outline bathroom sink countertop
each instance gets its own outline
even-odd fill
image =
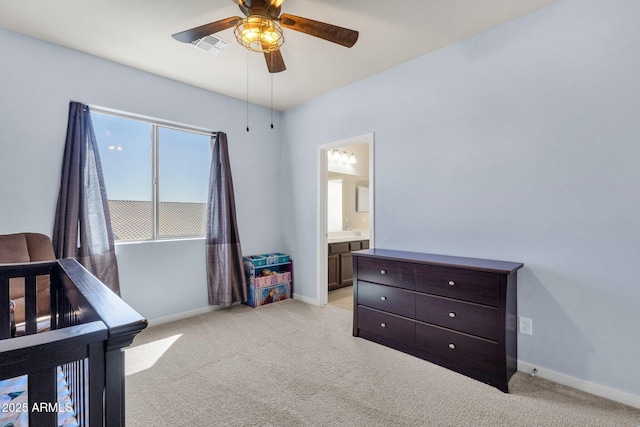
[[[368,240],[370,236],[364,236],[351,235],[347,236],[331,236],[327,238],[328,243],[338,243],[356,241],[364,240]]]

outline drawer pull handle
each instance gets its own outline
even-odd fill
[[[452,348],[452,350],[456,348],[455,344],[451,343],[448,345],[451,350]]]
[[[454,312],[450,312],[449,315],[449,317],[454,318],[456,317],[456,313]]]
[[[451,286],[454,286],[455,284],[455,282],[454,281],[450,281],[447,283]]]
[[[388,300],[387,299],[387,297],[385,296],[381,296],[381,300],[384,301]]]
[[[386,270],[382,270],[379,272],[383,275],[387,274],[386,273]]]
[[[379,325],[383,328],[387,327],[386,326],[386,323],[382,323]]]

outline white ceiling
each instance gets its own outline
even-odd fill
[[[231,16],[243,16],[233,0],[8,0],[0,2],[0,27],[70,48],[205,89],[243,100],[247,99],[247,87],[250,102],[268,107],[271,103],[271,79],[262,54],[247,51],[236,43],[232,28],[215,34],[233,43],[216,57],[173,39],[172,34]],[[354,47],[348,48],[284,28],[285,42],[281,49],[288,70],[273,75],[273,106],[277,110],[283,111],[329,92],[438,49],[553,3],[558,0],[407,0],[394,2],[381,0],[284,0],[281,12],[325,22],[359,31],[360,35]]]

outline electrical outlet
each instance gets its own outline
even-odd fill
[[[530,318],[523,317],[519,317],[519,331],[520,333],[528,335],[532,335],[532,319]]]

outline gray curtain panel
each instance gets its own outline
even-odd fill
[[[237,227],[233,186],[228,153],[227,135],[219,131],[212,139],[212,161],[210,173],[206,226],[206,261],[209,305],[229,306],[236,302],[245,302],[247,298],[247,287],[244,272],[241,246]]]
[[[118,271],[114,242],[108,203],[100,161],[99,153],[88,106],[72,101],[70,105],[66,143],[62,167],[61,182],[57,205],[52,242],[57,258],[74,258],[117,294],[120,295]]]

